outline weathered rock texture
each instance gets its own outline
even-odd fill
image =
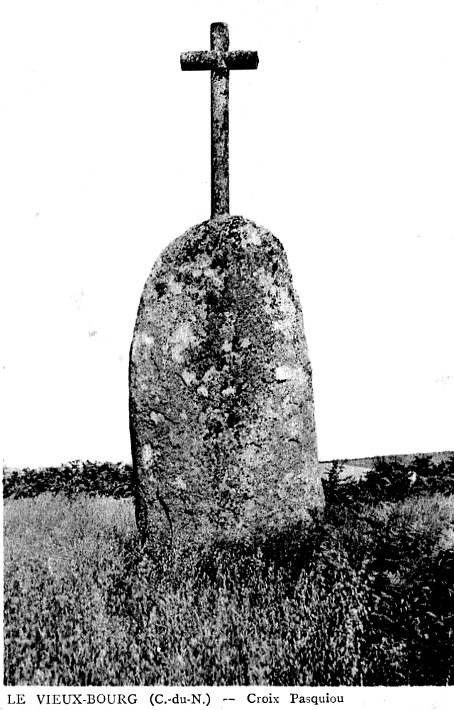
[[[204,222],[174,241],[159,257],[146,283],[138,311],[130,355],[130,423],[136,495],[137,526],[145,540],[165,529],[178,538],[195,539],[218,533],[234,539],[306,518],[310,508],[323,506],[323,493],[318,471],[311,370],[304,333],[302,312],[282,245],[270,232],[239,216]]]

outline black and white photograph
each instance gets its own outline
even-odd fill
[[[351,0],[172,0],[154,3],[149,0],[6,0],[1,12],[2,158],[2,395],[3,707],[85,704],[93,707],[203,705],[219,709],[337,705],[347,710],[407,704],[417,710],[444,710],[454,703],[454,9],[449,1]]]

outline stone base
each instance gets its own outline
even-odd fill
[[[172,243],[158,259],[146,283],[138,311],[130,355],[130,421],[138,527],[144,541],[166,532],[175,539],[190,541],[218,534],[232,539],[254,535],[258,531],[275,530],[309,517],[309,510],[323,507],[324,501],[318,466],[311,370],[306,344],[301,308],[282,245],[270,232],[241,217],[229,217],[198,224]]]

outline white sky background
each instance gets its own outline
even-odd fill
[[[3,5],[1,39],[3,176],[3,301],[6,305],[3,329],[3,457],[7,465],[50,465],[73,459],[129,460],[128,397],[128,353],[142,287],[157,256],[171,240],[210,215],[210,73],[182,73],[179,64],[180,51],[208,49],[210,22],[228,21],[232,49],[258,50],[259,70],[230,73],[231,210],[268,227],[284,244],[301,300],[313,372],[320,459],[454,449],[454,339],[453,335],[454,189],[454,8],[452,2],[326,2],[322,0],[115,2],[24,2],[13,0]]]

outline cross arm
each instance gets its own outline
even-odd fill
[[[223,66],[228,69],[237,70],[256,69],[259,62],[257,51],[236,50],[227,52],[223,55],[213,51],[189,51],[181,53],[180,58],[181,69],[184,71],[200,71],[220,68]]]
[[[180,58],[181,69],[184,71],[198,71],[211,69],[213,65],[213,54],[209,51],[189,51],[181,53]]]
[[[259,63],[258,54],[256,51],[233,50],[227,53],[226,58],[226,64],[228,69],[242,70],[243,69],[256,69]]]

